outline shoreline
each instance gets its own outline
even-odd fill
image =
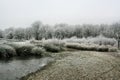
[[[77,80],[78,79],[94,79],[101,74],[96,74],[95,73],[98,72],[96,73],[100,73],[102,74],[103,73],[108,71],[107,75],[108,74],[113,70],[113,73],[111,73],[111,75],[116,76],[118,77],[116,78],[119,78],[118,74],[120,69],[120,64],[117,63],[120,59],[115,57],[116,56],[106,53],[102,52],[84,51],[65,51],[67,52],[55,53],[53,57],[57,59],[52,63],[50,63],[44,67],[40,70],[38,70],[35,72],[33,72],[21,78],[20,80],[32,80],[30,79],[37,80],[45,80],[46,78],[50,80],[54,80],[59,79],[61,80],[60,77],[62,77],[62,80],[64,80],[68,79],[68,78],[68,77],[65,76],[67,76],[71,77],[70,80],[72,80],[72,78],[73,76],[75,79],[75,75]],[[94,71],[89,74],[89,69],[87,67],[91,68],[92,70],[92,66],[89,65],[94,65],[95,69],[98,70],[98,71],[95,72]],[[81,75],[85,75],[84,72],[84,70],[82,70],[85,67],[85,68],[86,68],[88,76],[87,76],[83,78],[82,76],[80,77],[78,77],[78,73],[80,74],[79,76]],[[89,62],[92,58],[97,60],[95,62],[91,61]],[[88,60],[89,61],[86,63],[80,63],[83,61],[87,62],[85,61]],[[114,72],[117,68],[119,70],[116,72]],[[59,70],[63,70],[63,72],[61,75],[61,71]],[[103,78],[107,79],[103,74],[103,77]],[[93,74],[93,76],[89,76],[92,74]],[[102,69],[104,71],[102,72],[101,71]],[[81,52],[81,54],[77,54],[79,53]],[[96,68],[100,68],[100,70],[100,72],[99,69]],[[81,61],[81,62],[78,61],[82,60]],[[83,65],[83,67],[80,66]],[[69,71],[67,70],[68,68],[69,70]],[[113,79],[115,78],[113,77],[112,77]],[[75,67],[78,66],[80,67]],[[85,58],[86,60],[84,60]],[[104,68],[102,68],[103,66]],[[105,68],[105,70],[103,69]],[[77,72],[76,70],[77,68]],[[80,69],[80,73],[79,71]],[[81,72],[83,71],[83,73]],[[70,66],[67,66],[68,65]],[[69,72],[71,73],[68,73]],[[47,76],[48,75],[50,76]],[[86,66],[85,65],[84,67],[85,64]]]
[[[36,75],[34,74],[37,73],[45,69],[48,69],[46,68],[52,65],[52,63],[54,63],[54,61],[52,62],[50,62],[41,68],[34,72],[32,72],[20,78],[20,80],[25,80],[32,75]]]

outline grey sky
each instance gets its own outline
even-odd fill
[[[0,0],[0,28],[4,28],[13,26],[16,27],[27,27],[33,22],[37,20],[41,20],[44,24],[51,24],[60,23],[77,24],[90,23],[94,24],[105,23],[111,23],[116,22],[120,20],[120,0]]]

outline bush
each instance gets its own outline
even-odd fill
[[[81,38],[74,37],[67,39],[63,39],[63,41],[71,43],[89,43],[101,45],[109,45],[113,46],[116,45],[117,41],[115,38],[108,38],[102,35],[100,35],[96,37],[92,37],[84,38],[85,37]]]
[[[50,40],[45,40],[44,43],[44,47],[47,51],[52,52],[57,52],[65,50],[64,49],[64,42],[60,41],[62,40],[54,39],[48,39]]]
[[[45,49],[41,47],[34,47],[31,52],[32,55],[37,55],[41,56],[46,53]]]
[[[109,47],[109,52],[117,52],[118,49],[115,47],[111,47],[110,49]]]
[[[96,49],[96,51],[104,52],[108,52],[109,50],[109,48],[104,46],[98,46]]]
[[[12,46],[12,48],[13,46],[16,51],[18,56],[25,56],[32,55],[31,51],[32,49],[32,48],[36,47],[34,45],[26,42],[15,42],[7,44],[11,46]]]
[[[26,56],[31,55],[31,52],[32,48],[36,47],[35,46],[31,44],[25,44],[27,45],[23,45],[17,48],[16,51],[18,56]]]
[[[0,47],[0,57],[3,58],[7,58],[11,57],[16,56],[16,52],[14,48],[10,46],[5,44],[1,44]]]
[[[109,38],[102,36],[104,35],[100,35],[94,38],[88,38],[88,42],[91,42],[95,44],[104,45],[109,45],[114,46],[117,42],[117,40],[113,38]]]
[[[61,51],[60,46],[58,46],[51,44],[45,44],[44,47],[47,51],[52,52],[57,52]]]

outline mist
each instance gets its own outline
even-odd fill
[[[44,24],[48,24],[53,25],[57,23],[61,23],[74,24],[110,24],[116,22],[120,20],[120,7],[119,5],[120,1],[118,0],[18,0],[0,0],[0,28],[3,29],[10,27],[28,27],[35,21],[39,20],[43,22]]]

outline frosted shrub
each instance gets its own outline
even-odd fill
[[[117,52],[118,49],[115,47],[110,47],[109,50],[109,52]]]
[[[31,55],[31,52],[32,48],[36,47],[35,46],[31,44],[24,44],[26,45],[22,45],[16,49],[16,51],[19,57],[20,56],[26,56]]]
[[[54,52],[58,52],[63,50],[64,49],[64,45],[65,43],[60,40],[56,39],[51,39],[44,41],[44,47],[47,51]]]
[[[8,45],[2,44],[0,46],[0,57],[3,58],[8,58],[14,56],[16,56],[16,52],[14,48]]]
[[[31,52],[32,55],[37,55],[41,56],[45,54],[46,52],[44,48],[40,47],[34,47]]]
[[[109,45],[114,46],[117,42],[117,40],[113,38],[107,38],[101,35],[99,36],[94,38],[90,38],[89,41],[90,42],[101,45]]]
[[[45,44],[44,47],[47,51],[54,52],[59,52],[61,50],[60,47],[61,46],[57,46],[53,44]]]
[[[89,44],[89,43],[101,45],[109,45],[114,46],[117,42],[117,40],[113,38],[109,38],[102,36],[104,35],[100,35],[96,37],[92,37],[84,38],[85,37],[81,38],[74,37],[67,39],[63,39],[63,41],[71,43],[84,43],[87,44],[85,43]]]
[[[109,50],[109,48],[105,46],[101,45],[103,46],[100,46],[96,47],[96,51],[104,52],[108,52]]]

